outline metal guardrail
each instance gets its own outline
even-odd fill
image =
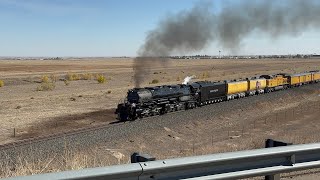
[[[29,176],[9,178],[11,180],[28,180],[57,179],[111,179],[126,180],[137,179],[141,180],[150,179],[190,179],[194,180],[225,179],[238,179],[259,176],[268,176],[274,179],[280,178],[279,174],[293,171],[302,170],[320,167],[320,143],[311,144],[295,145],[271,148],[251,150],[225,153],[172,159],[144,162],[106,167],[85,169],[76,171],[70,171]]]

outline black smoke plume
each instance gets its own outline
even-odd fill
[[[148,33],[144,43],[141,47],[138,53],[138,58],[135,59],[134,71],[135,86],[139,87],[145,76],[148,76],[150,68],[155,64],[167,65],[167,59],[158,57],[165,57],[177,53],[190,53],[202,50],[212,42],[216,42],[220,46],[225,49],[232,52],[238,51],[242,40],[253,32],[260,32],[273,38],[277,38],[283,36],[296,36],[307,30],[320,27],[320,2],[315,0],[243,0],[241,1],[223,1],[225,4],[220,11],[215,13],[211,10],[212,4],[204,3],[198,3],[190,10],[186,10],[176,14],[168,16],[160,22],[156,28]]]

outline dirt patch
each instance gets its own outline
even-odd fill
[[[55,133],[66,132],[72,130],[89,127],[96,127],[101,125],[105,125],[116,122],[115,109],[105,109],[107,110],[102,110],[85,113],[65,115],[61,116],[54,117],[47,121],[42,122],[33,124],[29,127],[20,129],[19,134],[15,137],[19,140],[28,138],[41,136],[48,135]]]

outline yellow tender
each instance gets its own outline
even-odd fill
[[[249,84],[248,83],[249,87],[248,85],[248,91],[250,91],[260,89],[264,89],[266,86],[266,79],[251,79],[253,80],[248,80]]]
[[[242,81],[228,82],[227,85],[227,93],[228,95],[233,94],[244,92],[246,92],[248,88],[248,81],[246,80],[240,80]]]

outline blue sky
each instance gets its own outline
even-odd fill
[[[198,1],[192,0],[102,0],[0,0],[0,56],[135,56],[139,47],[143,44],[146,33],[156,27],[157,23],[164,17],[169,14],[173,14],[183,10],[192,8],[193,4]],[[319,43],[320,37],[320,32],[315,31],[308,31],[296,37],[286,37],[276,40],[271,40],[266,36],[258,34],[254,34],[245,39],[240,54],[273,54],[320,53]],[[227,53],[214,43],[203,51],[194,53],[209,54],[218,54],[219,49]],[[213,0],[213,10],[218,11],[224,1],[220,0]]]

